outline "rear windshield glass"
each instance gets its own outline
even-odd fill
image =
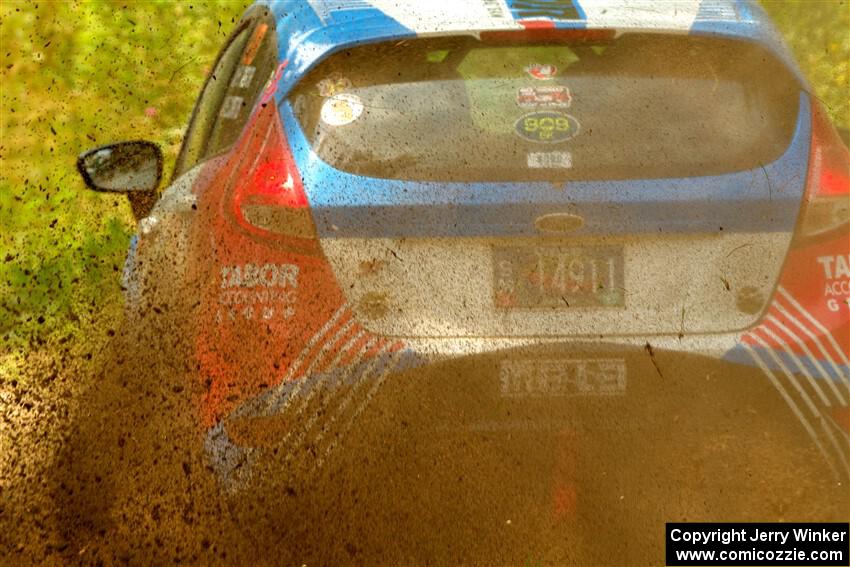
[[[789,145],[796,121],[800,88],[791,73],[767,51],[752,43],[721,38],[628,33],[615,37],[604,32],[595,37],[559,35],[541,42],[515,39],[512,35],[423,39],[363,46],[338,52],[313,69],[292,92],[290,101],[303,130],[318,155],[333,167],[356,174],[382,178],[449,181],[498,181],[650,178],[710,175],[754,168],[777,159]]]

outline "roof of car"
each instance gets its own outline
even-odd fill
[[[758,4],[742,0],[564,0],[557,2],[538,0],[261,0],[257,3],[269,5],[277,21],[281,61],[288,61],[278,86],[278,94],[282,96],[317,62],[334,51],[367,43],[424,37],[479,33],[487,31],[505,31],[544,27],[583,29],[613,29],[621,31],[643,31],[727,36],[745,38],[763,43],[797,71],[780,37]]]
[[[601,27],[687,30],[698,20],[735,22],[747,17],[735,2],[727,0],[704,2],[700,0],[659,1],[655,0],[565,0],[558,2],[503,0],[308,0],[300,2],[281,2],[283,10],[291,13],[297,4],[314,12],[323,26],[377,23],[381,20],[391,19],[418,35],[437,35],[462,31],[498,29],[521,29],[530,22],[548,21],[558,27]]]

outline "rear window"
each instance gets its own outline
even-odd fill
[[[335,168],[360,175],[383,178],[444,181],[499,181],[652,178],[710,175],[754,168],[777,159],[788,146],[796,123],[800,88],[791,73],[765,49],[748,42],[721,38],[627,33],[615,38],[605,32],[591,36],[569,32],[540,42],[518,41],[509,34],[423,39],[363,46],[338,52],[318,65],[294,89],[289,100],[305,134],[319,156]]]

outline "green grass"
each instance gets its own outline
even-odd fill
[[[825,105],[833,122],[846,128],[850,128],[850,3],[846,0],[805,0],[785,1],[769,0],[760,3],[773,20],[791,49],[798,63],[814,89],[816,95]]]
[[[120,273],[127,244],[134,227],[128,204],[120,197],[86,192],[74,168],[76,156],[86,148],[122,139],[148,139],[161,143],[171,164],[196,95],[220,45],[245,7],[245,2],[98,1],[90,2],[43,1],[38,3],[7,1],[0,4],[0,43],[2,94],[0,118],[0,325],[0,379],[3,372],[3,359],[25,360],[28,349],[48,349],[77,340],[95,342],[111,329],[99,323],[120,310]],[[834,120],[849,127],[848,66],[850,59],[850,12],[846,1],[807,2],[766,2],[765,7],[777,24]]]
[[[116,318],[101,315],[120,313],[120,274],[130,235],[135,229],[129,206],[122,196],[98,194],[85,190],[75,168],[76,156],[86,148],[123,139],[150,139],[163,145],[168,167],[174,161],[184,127],[205,75],[223,41],[246,6],[246,2],[181,2],[159,1],[131,2],[7,2],[0,3],[0,44],[3,60],[0,76],[2,83],[0,210],[0,356],[79,338],[95,339],[109,330],[97,322]]]

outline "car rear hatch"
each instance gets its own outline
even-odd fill
[[[777,281],[794,228],[805,183],[810,132],[808,100],[790,71],[759,44],[717,37],[573,30],[549,31],[542,37],[507,32],[473,37],[434,38],[358,47],[330,56],[302,80],[283,106],[283,118],[324,252],[348,301],[364,324],[374,332],[398,337],[547,336],[722,332],[747,328],[758,319]]]

